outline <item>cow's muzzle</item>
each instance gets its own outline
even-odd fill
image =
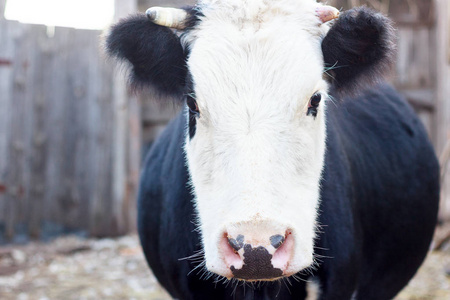
[[[258,237],[255,237],[255,230],[244,231],[240,234],[235,234],[225,233],[219,247],[222,254],[222,259],[234,278],[249,281],[264,281],[275,280],[281,277],[292,275],[286,272],[289,266],[289,262],[292,258],[294,253],[294,238],[290,230],[280,233],[267,234],[267,231],[257,232]]]

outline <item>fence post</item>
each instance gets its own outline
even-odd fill
[[[114,139],[114,151],[113,158],[114,164],[112,182],[113,209],[115,222],[114,226],[117,226],[117,233],[124,233],[136,227],[136,207],[135,202],[138,177],[140,165],[140,108],[136,97],[130,94],[126,85],[126,79],[123,72],[115,72],[113,82],[115,87],[114,94],[114,116],[115,120]],[[115,21],[137,11],[137,1],[121,0],[115,0]]]
[[[437,68],[437,105],[436,109],[437,117],[437,134],[436,149],[439,155],[443,151],[446,144],[450,139],[450,102],[448,96],[450,93],[450,42],[450,5],[448,0],[436,0],[437,28],[436,34],[437,46],[437,54],[436,58]],[[440,213],[439,217],[440,221],[450,221],[450,168],[447,167],[447,173],[442,182],[442,191],[440,207]],[[450,162],[446,162],[448,165]]]

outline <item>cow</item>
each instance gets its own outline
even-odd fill
[[[439,168],[434,151],[422,124],[409,105],[382,77],[390,70],[395,52],[395,32],[388,18],[366,7],[354,8],[344,12],[312,0],[202,0],[194,6],[181,9],[156,7],[121,20],[107,32],[105,45],[109,55],[130,66],[129,78],[132,89],[149,89],[159,98],[180,103],[183,109],[154,143],[144,162],[138,197],[138,233],[147,262],[164,288],[176,299],[304,299],[311,296],[309,284],[314,284],[321,300],[370,299],[391,299],[408,283],[424,260],[432,238],[437,216],[439,193]]]

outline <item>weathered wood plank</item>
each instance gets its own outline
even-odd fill
[[[44,175],[47,158],[47,134],[46,121],[49,107],[51,107],[51,103],[49,103],[49,96],[52,88],[46,84],[51,80],[48,73],[42,71],[50,66],[51,60],[48,54],[37,51],[30,50],[30,60],[28,64],[30,71],[30,79],[27,87],[31,90],[31,99],[30,108],[32,111],[32,118],[30,134],[28,138],[30,141],[30,157],[27,164],[30,174],[30,180],[28,186],[29,193],[27,201],[29,206],[26,212],[26,217],[28,221],[28,231],[30,236],[34,238],[38,237],[41,233],[41,223],[43,220],[43,213],[45,210],[45,187],[46,179]],[[34,48],[36,45],[33,37],[40,39],[46,39],[44,26],[34,28],[27,25],[27,33],[25,38],[32,41]],[[49,43],[44,43],[47,47]]]
[[[9,120],[9,128],[8,153],[6,169],[6,185],[8,190],[5,203],[6,205],[5,216],[6,230],[5,234],[7,238],[19,237],[21,239],[24,232],[25,220],[24,212],[28,190],[29,173],[27,168],[27,164],[29,143],[28,139],[30,127],[31,109],[30,110],[31,93],[27,87],[30,77],[30,53],[29,49],[32,45],[29,39],[14,39],[14,46],[15,50],[12,59],[13,63],[12,65],[13,79],[12,83],[11,104],[9,108],[10,119]],[[26,31],[24,29],[22,37]]]
[[[435,99],[436,97],[433,89],[410,89],[408,90],[400,90],[400,91],[412,105],[412,106],[418,110],[423,110],[429,113],[434,113],[435,107]]]
[[[396,77],[393,83],[400,88],[414,88],[416,89],[433,87],[436,77],[433,73],[433,64],[432,60],[434,56],[433,53],[429,47],[423,47],[423,45],[429,45],[432,40],[432,35],[429,29],[425,28],[413,29],[415,28],[402,28],[404,27],[398,29],[398,50],[396,68]]]
[[[436,148],[438,153],[442,153],[450,138],[450,61],[448,55],[450,44],[450,5],[448,1],[444,0],[437,1],[438,24],[436,32],[437,40],[437,47],[436,63],[438,67],[437,72],[437,108],[436,127],[437,133]],[[443,184],[440,207],[440,219],[442,220],[450,221],[450,168],[449,166],[450,162],[447,162],[447,172],[442,184]]]
[[[12,78],[13,74],[12,67],[13,64],[12,59],[14,51],[14,44],[12,38],[14,35],[14,24],[5,21],[1,15],[0,18],[0,46],[0,58],[4,63],[0,64],[0,244],[1,242],[6,230],[7,204],[7,198],[8,188],[6,180],[9,152],[8,141],[10,138],[10,113],[12,86]],[[0,14],[3,10],[1,5],[0,7]],[[5,4],[4,0],[0,5]]]

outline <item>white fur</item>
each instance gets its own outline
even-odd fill
[[[192,140],[187,139],[185,149],[195,195],[196,206],[208,270],[227,277],[232,275],[225,264],[218,246],[225,232],[234,235],[261,224],[261,238],[251,237],[263,243],[271,234],[284,234],[287,229],[291,229],[295,240],[295,250],[285,274],[291,274],[307,267],[313,262],[313,247],[319,198],[319,183],[323,166],[325,146],[325,100],[327,96],[327,84],[322,78],[324,68],[320,43],[329,26],[321,23],[315,12],[319,4],[312,0],[204,0],[202,4],[204,16],[199,26],[185,37],[192,50],[187,63],[194,82],[194,89],[200,112],[195,135]],[[316,118],[307,115],[307,108],[310,97],[316,92],[322,92],[322,100]]]

